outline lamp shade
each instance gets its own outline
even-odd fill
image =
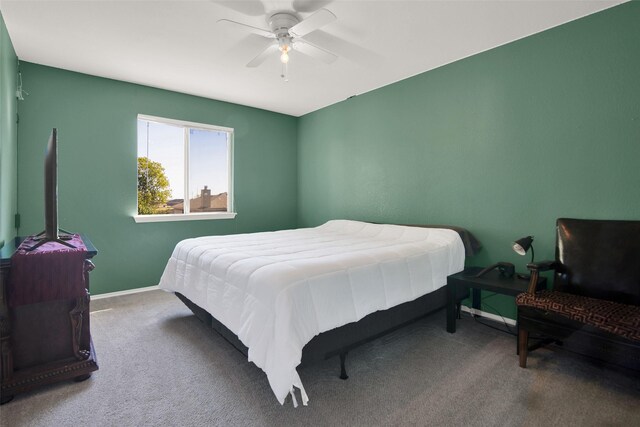
[[[514,251],[520,255],[524,256],[531,247],[532,246],[533,238],[532,236],[528,236],[519,239],[514,242],[512,247]]]

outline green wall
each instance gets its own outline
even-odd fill
[[[19,231],[22,236],[43,230],[43,164],[45,147],[52,128],[57,126],[59,143],[58,152],[59,222],[61,228],[87,234],[99,250],[91,285],[93,294],[143,287],[157,284],[171,251],[177,242],[187,237],[292,228],[297,225],[297,125],[296,118],[261,110],[22,62],[20,66],[25,90],[30,94],[19,106],[19,208],[22,224]],[[136,118],[139,113],[235,128],[235,205],[238,216],[231,220],[189,221],[136,224],[132,218],[137,209],[137,141]]]
[[[640,2],[631,2],[382,88],[299,118],[27,63],[20,64],[25,88],[30,94],[19,106],[18,195],[22,226],[19,234],[32,234],[43,229],[42,159],[50,128],[59,127],[59,178],[60,226],[89,234],[100,251],[92,278],[93,294],[156,285],[175,242],[191,236],[258,231],[316,225],[333,218],[403,223],[447,223],[468,227],[484,244],[483,252],[468,261],[468,265],[482,265],[499,260],[512,261],[521,272],[528,259],[516,256],[509,243],[523,235],[534,234],[537,260],[553,256],[555,218],[562,217],[640,219],[640,25]],[[235,127],[235,180],[237,219],[231,220],[135,224],[130,215],[136,210],[136,117],[139,113]],[[497,297],[484,301],[502,314],[513,318],[515,311],[512,299]],[[3,123],[11,117],[2,112]],[[3,216],[6,196],[2,193]]]
[[[485,246],[482,253],[467,261],[467,265],[482,265],[500,260],[513,262],[521,272],[530,258],[519,257],[510,248],[511,241],[531,233],[535,238],[536,259],[553,257],[555,219],[561,217],[624,219],[640,219],[640,1],[622,5],[359,96],[302,117],[299,122],[298,151],[299,226],[313,226],[335,217],[384,222],[453,224],[469,228]],[[498,296],[485,302],[497,308],[502,315],[515,316],[513,300]]]
[[[7,241],[15,237],[14,216],[17,211],[17,107],[16,91],[17,69],[18,60],[1,14],[0,15],[0,248]]]

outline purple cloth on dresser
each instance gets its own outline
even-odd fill
[[[56,242],[48,242],[32,251],[25,250],[35,245],[38,241],[30,237],[26,238],[12,257],[7,290],[7,298],[10,307],[56,300],[80,297],[85,295],[84,261],[87,254],[86,246],[79,235],[74,234],[71,240],[66,241],[76,248],[68,247]]]

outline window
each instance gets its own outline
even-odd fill
[[[215,126],[149,116],[139,115],[137,123],[138,139],[138,211],[134,218],[138,222],[170,221],[181,220],[233,218],[232,175],[233,129]]]

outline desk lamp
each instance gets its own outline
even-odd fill
[[[528,250],[531,249],[532,256],[531,259],[532,264],[534,260],[534,249],[532,245],[533,240],[533,236],[526,236],[515,241],[512,246],[513,250],[518,254],[522,256],[525,256]],[[531,277],[528,275],[524,275],[518,274],[518,277],[527,280]]]

